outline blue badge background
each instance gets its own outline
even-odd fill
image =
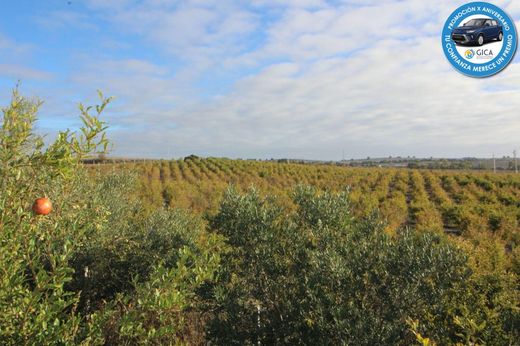
[[[447,19],[442,32],[441,40],[444,52],[451,65],[457,69],[460,72],[468,76],[480,78],[489,77],[494,75],[500,72],[507,67],[514,57],[516,52],[518,42],[518,38],[514,22],[509,15],[500,8],[495,5],[485,2],[471,2],[461,6],[451,13]],[[506,19],[510,27],[510,31],[507,34],[511,33],[513,36],[513,40],[510,57],[497,68],[490,71],[469,71],[454,63],[450,57],[446,45],[445,36],[451,36],[452,30],[449,29],[449,25],[452,17],[462,10],[470,6],[487,7],[497,11],[499,13]],[[469,16],[481,14],[496,19],[487,12],[481,11],[475,11],[470,14],[462,17],[457,20],[454,25],[453,28],[457,27]],[[455,42],[451,41],[453,45],[454,53],[462,60],[468,63],[473,70],[473,66],[483,66],[481,65],[472,63],[468,61],[460,55],[455,47]],[[491,60],[489,63],[496,61],[506,49],[506,41],[504,44],[500,52],[495,59]],[[506,40],[506,32],[504,32],[504,41]]]

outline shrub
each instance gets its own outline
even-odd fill
[[[89,114],[93,108],[80,106],[82,125],[80,135],[69,131],[59,132],[54,142],[45,148],[42,136],[34,134],[33,129],[40,102],[23,98],[15,89],[10,105],[3,109],[2,127],[0,131],[0,250],[1,275],[0,286],[0,344],[71,344],[75,342],[80,330],[81,319],[76,310],[79,295],[65,290],[65,284],[71,280],[73,271],[68,263],[77,247],[84,243],[90,232],[103,223],[106,215],[102,210],[97,212],[91,209],[88,201],[81,192],[82,173],[76,170],[81,159],[104,151],[108,143],[104,136],[105,124]],[[53,201],[54,210],[49,216],[34,216],[30,207],[35,197],[48,196]],[[100,95],[103,102],[94,109],[99,116],[110,100]]]
[[[294,195],[297,211],[290,213],[269,199],[261,198],[255,190],[243,195],[232,189],[228,191],[217,214],[210,222],[211,229],[226,236],[231,249],[223,259],[222,275],[218,284],[213,287],[214,300],[210,309],[216,313],[209,326],[209,336],[216,344],[251,344],[259,342],[269,344],[411,344],[415,338],[406,321],[410,319],[421,321],[420,333],[435,340],[455,342],[460,339],[454,326],[453,301],[448,300],[458,290],[462,290],[471,273],[466,263],[466,256],[441,236],[426,232],[418,234],[405,229],[392,238],[384,232],[384,226],[375,215],[365,220],[354,220],[349,216],[348,200],[345,194],[318,193],[314,188],[298,188]]]
[[[520,325],[518,290],[519,254],[517,233],[518,215],[514,206],[480,205],[473,192],[460,190],[463,180],[447,176],[442,183],[469,204],[459,207],[444,197],[441,205],[445,221],[471,234],[471,242],[460,240],[461,249],[443,235],[429,232],[437,220],[419,174],[396,173],[391,190],[378,192],[383,199],[383,208],[395,225],[406,221],[408,176],[417,197],[407,202],[421,226],[421,233],[408,229],[386,232],[376,210],[366,218],[356,218],[352,212],[349,191],[334,193],[303,185],[277,199],[262,197],[255,189],[243,194],[229,188],[216,214],[206,220],[162,204],[213,206],[210,194],[217,190],[210,182],[196,187],[191,182],[214,175],[197,159],[184,161],[175,174],[188,179],[177,186],[161,184],[171,174],[168,170],[147,165],[149,177],[154,180],[153,199],[159,208],[141,202],[143,195],[136,187],[136,176],[127,172],[110,173],[84,169],[81,160],[104,153],[108,143],[104,135],[105,124],[89,113],[101,113],[110,100],[102,97],[101,106],[80,108],[83,125],[80,133],[60,132],[52,145],[44,146],[42,137],[32,131],[39,102],[25,99],[15,91],[10,106],[4,109],[0,137],[0,344],[101,344],[105,345],[214,344],[413,344],[476,344],[509,345],[518,341]],[[374,207],[379,198],[363,196],[381,182],[376,175],[367,178],[364,187],[355,187],[357,204]],[[34,216],[30,210],[34,198],[48,196],[54,203],[54,211],[48,216]],[[224,160],[214,162],[228,170],[245,185],[247,162],[232,165]],[[272,165],[268,172],[287,175],[289,165]],[[504,239],[481,232],[488,222]],[[180,200],[174,193],[185,188],[193,189]],[[330,168],[313,168],[316,174],[331,175]],[[504,251],[504,245],[513,252],[509,257]],[[468,189],[477,187],[467,182]]]
[[[32,130],[39,104],[21,97],[16,90],[10,106],[4,109],[3,123],[0,133],[0,345],[36,344],[136,344],[194,342],[204,337],[202,315],[198,311],[197,290],[213,279],[219,264],[222,241],[220,236],[205,233],[203,221],[178,210],[157,210],[151,213],[137,200],[135,179],[126,172],[103,174],[84,169],[81,160],[106,151],[105,124],[89,113],[94,109],[98,116],[110,100],[102,97],[102,104],[96,108],[80,106],[83,127],[78,134],[68,131],[60,132],[53,144],[45,147],[41,136],[34,134]],[[49,216],[36,216],[31,213],[32,200],[42,196],[49,196],[55,208]]]
[[[222,250],[222,242],[217,235],[206,235],[197,237],[195,242],[196,248],[185,246],[177,250],[178,257],[174,266],[166,265],[162,262],[157,263],[151,269],[149,277],[141,282],[134,281],[135,292],[126,295],[120,294],[100,312],[102,333],[105,344],[113,345],[126,344],[138,345],[189,344],[203,344],[205,339],[204,327],[205,323],[205,317],[200,311],[201,302],[196,293],[206,284],[214,279],[220,263],[220,254]]]

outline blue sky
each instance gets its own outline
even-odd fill
[[[442,52],[440,34],[445,18],[464,1],[384,0],[327,1],[323,0],[254,0],[250,1],[206,0],[175,1],[161,0],[53,0],[39,1],[19,0],[0,2],[0,104],[7,105],[11,88],[20,80],[23,94],[41,97],[46,102],[40,111],[39,130],[51,134],[58,129],[78,127],[77,102],[95,103],[97,89],[116,97],[104,116],[111,126],[109,134],[114,143],[114,155],[138,157],[181,157],[192,153],[204,156],[252,157],[257,158],[285,157],[327,159],[340,159],[344,149],[346,157],[404,155],[448,157],[507,155],[520,146],[518,135],[520,128],[520,58],[499,75],[482,80],[462,76],[449,65]],[[491,1],[506,10],[518,25],[520,17],[520,1]]]

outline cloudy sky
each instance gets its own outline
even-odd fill
[[[52,133],[58,129],[77,128],[77,102],[95,103],[97,89],[116,97],[104,116],[111,126],[109,134],[114,143],[113,155],[139,157],[178,157],[190,154],[250,158],[294,158],[341,159],[343,149],[347,158],[407,155],[445,157],[508,155],[520,145],[520,57],[503,72],[491,78],[473,79],[456,72],[444,56],[440,41],[442,28],[447,16],[465,1],[385,0],[193,0],[185,1],[163,0],[18,0],[0,2],[0,105],[7,105],[12,87],[20,80],[22,93],[44,99],[38,126],[41,132]],[[502,7],[520,26],[520,0],[490,1]]]

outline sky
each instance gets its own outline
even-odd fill
[[[485,157],[509,155],[520,146],[520,61],[518,54],[510,66],[498,75],[483,79],[470,78],[457,72],[444,56],[441,43],[442,28],[450,13],[467,1],[383,0],[257,0],[246,1],[222,0],[0,0],[0,106],[8,105],[12,88],[20,81],[22,94],[45,101],[39,113],[38,132],[52,134],[61,129],[79,127],[78,103],[94,104],[98,101],[96,89],[115,98],[101,118],[109,123],[108,134],[113,143],[112,156],[174,158],[190,155],[242,158],[297,158],[333,160],[352,158],[398,156],[437,157]],[[489,1],[502,7],[520,28],[520,0]]]

